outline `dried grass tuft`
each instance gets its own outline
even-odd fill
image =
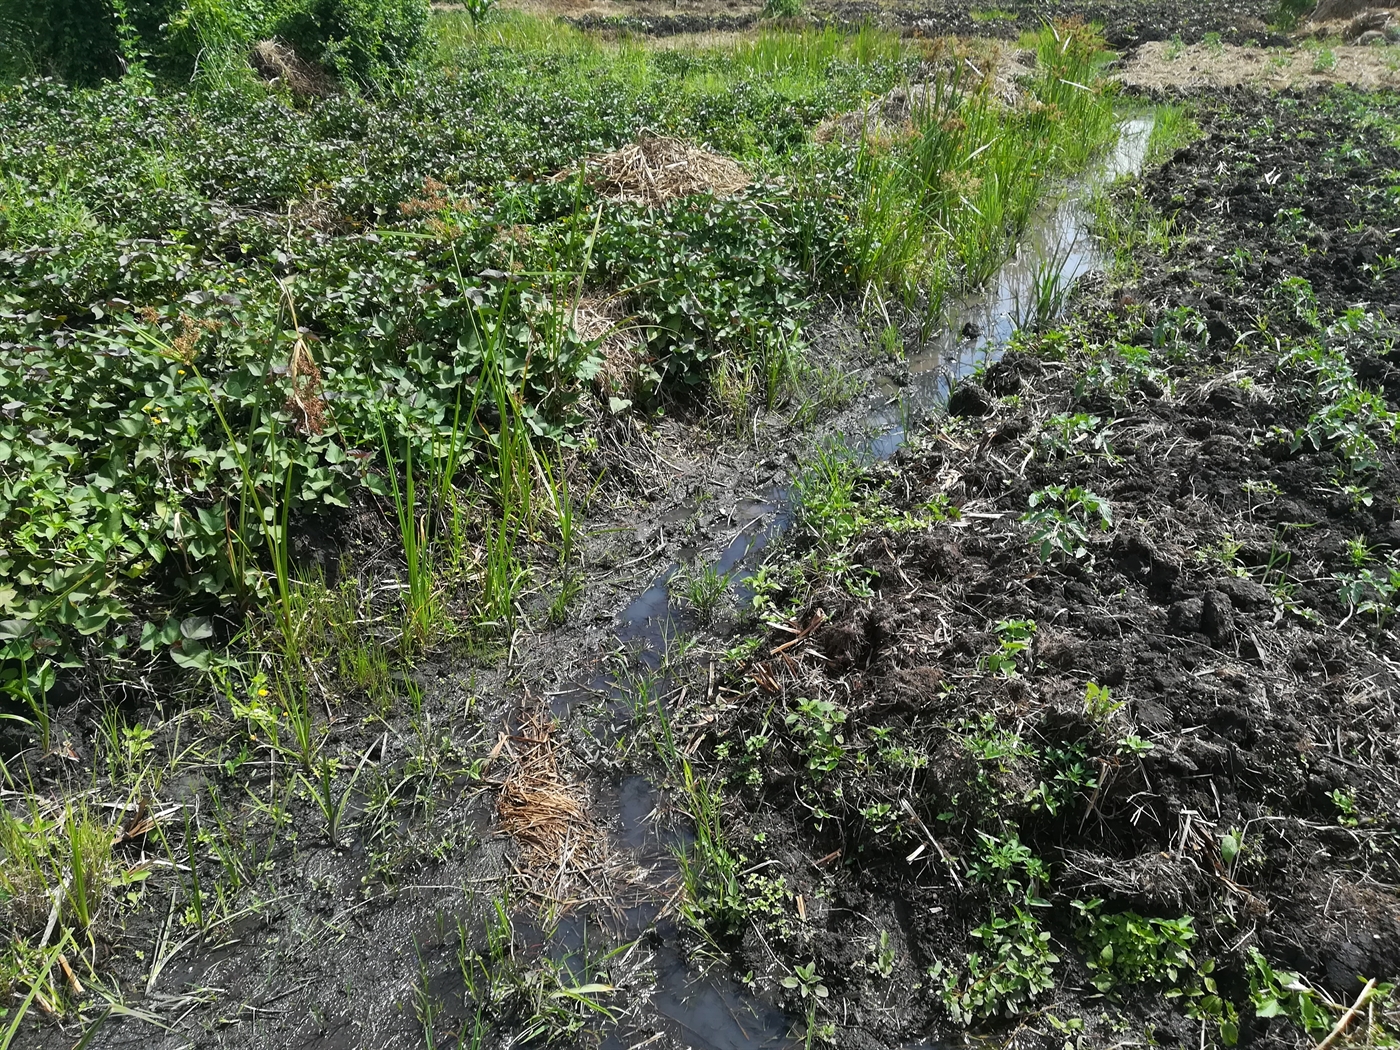
[[[263,79],[285,86],[295,96],[322,96],[330,93],[330,81],[321,69],[298,56],[294,50],[284,43],[275,39],[266,39],[254,44],[249,55],[250,64]]]
[[[1321,0],[1309,17],[1309,22],[1315,24],[1350,19],[1370,9],[1391,7],[1392,3],[1373,0]]]
[[[646,205],[659,205],[676,198],[704,192],[719,197],[732,196],[748,186],[751,179],[735,160],[696,147],[676,138],[661,136],[643,136],[636,142],[609,153],[590,156],[583,163],[585,178],[607,200]],[[570,168],[553,175],[553,181],[565,181],[576,176],[578,168]]]
[[[630,397],[639,390],[642,367],[651,360],[638,327],[629,324],[620,297],[603,298],[585,296],[572,308],[571,327],[580,339],[596,343],[603,363],[594,381],[603,397],[613,396]]]
[[[582,787],[564,778],[558,763],[553,720],[546,712],[528,702],[519,733],[504,741],[512,766],[501,786],[497,804],[501,830],[513,838],[520,847],[520,863],[517,870],[528,892],[565,907],[577,898],[580,884],[589,885],[587,873],[600,865],[604,841],[590,819]]]

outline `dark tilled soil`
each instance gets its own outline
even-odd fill
[[[1357,470],[1334,439],[1291,447],[1321,403],[1313,381],[1280,354],[1309,340],[1342,350],[1361,388],[1400,407],[1399,332],[1380,315],[1400,316],[1400,273],[1375,269],[1400,224],[1395,184],[1400,153],[1345,95],[1281,98],[1241,95],[1198,108],[1207,135],[1119,197],[1141,195],[1186,234],[1126,285],[1094,289],[1065,329],[1029,340],[952,397],[950,426],[869,479],[888,504],[914,513],[941,496],[961,507],[962,518],[910,531],[874,529],[853,544],[853,561],[871,571],[871,598],[821,578],[796,626],[826,620],[803,641],[775,630],[721,738],[767,737],[758,764],[722,763],[736,799],[732,834],[805,909],[807,922],[759,922],[731,936],[742,967],[769,974],[813,958],[830,989],[838,1046],[891,1047],[922,1034],[954,1031],[926,969],[988,948],[971,934],[1010,896],[965,868],[981,851],[979,831],[1018,839],[1049,864],[1049,879],[1029,881],[1061,964],[1039,1003],[1060,1017],[1084,1016],[1091,1046],[1154,1032],[1159,1045],[1205,1045],[1219,1036],[1150,986],[1097,997],[1077,944],[1074,899],[1104,898],[1103,911],[1194,917],[1196,959],[1215,958],[1221,993],[1239,1007],[1241,1046],[1313,1046],[1283,1019],[1258,1019],[1249,1003],[1245,961],[1253,948],[1348,1003],[1364,978],[1400,975],[1400,643],[1391,625],[1344,602],[1335,574],[1355,573],[1346,543],[1359,537],[1378,566],[1400,547],[1400,464],[1382,435],[1373,469]],[[1091,528],[1085,556],[1039,562],[1022,520],[1032,493],[1052,485],[1081,486],[1112,502],[1112,529]],[[786,716],[814,698],[844,711],[840,764],[823,772],[812,732]],[[1067,453],[1048,442],[1055,413],[1096,415],[1109,449]],[[1031,619],[1038,626],[1013,678],[990,671],[999,622]],[[1289,277],[1311,281],[1322,325],[1359,303],[1371,313],[1350,332],[1323,330],[1284,284]],[[1065,1046],[1065,1035],[1036,1013],[1009,1030],[996,1017],[984,1022],[1019,1046]],[[1103,722],[1086,716],[1086,682],[1108,687],[1123,707]],[[1063,787],[1071,757],[1080,756],[1097,786]],[[1231,829],[1243,832],[1244,849],[1227,864],[1220,843]],[[883,975],[877,966],[882,929],[895,956]],[[1153,747],[1139,756],[1117,742],[1134,733]],[[1394,99],[1368,105],[1396,116]],[[953,859],[941,861],[926,828]]]
[[[1214,5],[1187,0],[1147,0],[1123,3],[1106,0],[1058,0],[1048,3],[1015,0],[999,3],[970,3],[965,0],[918,0],[892,5],[863,0],[813,0],[806,12],[812,17],[854,24],[869,20],[930,37],[951,34],[1015,38],[1023,31],[1041,28],[1045,21],[1078,18],[1102,25],[1107,42],[1115,48],[1131,48],[1146,41],[1171,39],[1178,35],[1186,44],[1202,40],[1208,33],[1218,33],[1225,42],[1241,44],[1252,41],[1268,47],[1287,42],[1270,24],[1277,5],[1271,0],[1228,0]],[[583,28],[619,27],[653,35],[745,29],[762,18],[757,9],[727,13],[662,12],[649,6],[641,6],[619,18],[585,15],[574,20]]]

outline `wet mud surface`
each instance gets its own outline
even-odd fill
[[[1214,958],[1222,997],[1247,1003],[1246,959],[1254,948],[1349,1003],[1365,977],[1400,973],[1400,728],[1396,708],[1400,647],[1387,619],[1363,613],[1343,585],[1362,565],[1357,539],[1384,565],[1400,545],[1400,474],[1385,422],[1365,463],[1337,430],[1310,438],[1330,402],[1307,367],[1280,347],[1328,348],[1335,370],[1395,410],[1400,389],[1395,361],[1400,277],[1383,261],[1400,220],[1392,181],[1400,159],[1391,137],[1342,96],[1276,99],[1241,94],[1198,113],[1207,135],[1128,190],[1180,224],[1171,248],[1120,285],[1086,288],[1066,329],[1030,338],[952,395],[950,425],[866,478],[867,497],[916,516],[946,500],[962,511],[952,521],[864,532],[849,559],[868,574],[869,597],[809,569],[816,588],[789,628],[771,634],[717,737],[760,741],[761,761],[721,762],[741,801],[735,832],[806,907],[807,922],[774,921],[734,933],[733,951],[758,973],[816,958],[832,993],[838,1046],[889,1047],[950,1028],[929,966],[991,948],[983,923],[1008,911],[1000,883],[963,866],[994,836],[1026,846],[1048,869],[1018,873],[1061,962],[1039,1001],[1050,1015],[1083,1017],[1092,1046],[1149,1033],[1162,1045],[1214,1044],[1217,1031],[1148,990],[1100,996],[1090,982],[1076,901],[1102,900],[1102,910],[1194,919],[1193,956]],[[1111,525],[1086,517],[1081,552],[1040,561],[1026,513],[1054,485],[1080,488],[1111,503]],[[1295,1028],[1239,1010],[1240,1046],[1312,1046]],[[1007,1045],[1061,1047],[1066,1036],[1043,1016],[1023,1017],[1012,1031],[984,1021]],[[1112,711],[1086,714],[1087,683],[1112,690]],[[1065,443],[1065,421],[1078,416],[1086,430]],[[1220,848],[1229,834],[1243,836],[1238,855]],[[971,976],[954,977],[954,993],[970,992]]]

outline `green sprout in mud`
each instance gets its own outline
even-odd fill
[[[1275,968],[1257,948],[1251,947],[1247,967],[1249,979],[1249,997],[1258,1018],[1285,1018],[1321,1045],[1330,1034],[1335,1034],[1339,1017],[1347,1015],[1349,1009],[1356,1011],[1356,1028],[1347,1036],[1364,1038],[1366,1046],[1394,1046],[1396,1033],[1388,1027],[1392,1018],[1385,1009],[1376,1010],[1369,1007],[1390,1003],[1395,990],[1393,982],[1366,981],[1353,1006],[1335,1002],[1310,984],[1301,974]]]
[[[1056,485],[1032,492],[1028,499],[1028,510],[1021,520],[1032,525],[1031,542],[1043,564],[1058,556],[1067,559],[1082,560],[1089,557],[1088,545],[1090,529],[1108,532],[1113,526],[1112,503],[1090,490],[1077,486]]]
[[[780,983],[786,989],[798,991],[803,1000],[810,998],[823,999],[828,998],[829,992],[821,977],[816,971],[816,963],[813,961],[805,966],[799,964],[795,966],[793,974],[783,978]]]
[[[1339,822],[1342,826],[1351,827],[1356,827],[1359,823],[1357,815],[1357,807],[1354,795],[1341,789],[1334,789],[1329,796],[1337,810],[1339,815]]]
[[[1352,568],[1359,569],[1374,561],[1374,547],[1366,543],[1366,539],[1362,534],[1348,539],[1345,544],[1346,559]]]
[[[1105,915],[1101,910],[1103,900],[1096,898],[1088,901],[1075,901],[1071,904],[1081,917],[1078,935],[1086,950],[1086,963],[1094,974],[1093,983],[1102,992],[1116,987],[1151,981],[1174,986],[1185,973],[1196,968],[1190,951],[1197,937],[1193,918],[1189,915],[1174,919],[1145,917],[1130,911]]]
[[[1169,394],[1173,387],[1171,375],[1153,364],[1153,348],[1127,343],[1117,343],[1110,352],[1095,357],[1080,376],[1075,386],[1076,399],[1083,399],[1097,396],[1120,400],[1129,396],[1134,390],[1147,389],[1155,391],[1154,396]],[[1186,353],[1178,344],[1172,344],[1173,348],[1163,353],[1168,358]]]
[[[870,954],[873,958],[866,962],[866,968],[869,973],[887,980],[893,975],[896,956],[896,951],[891,939],[888,929],[880,929],[877,941]]]
[[[1400,553],[1392,552],[1383,564],[1373,567],[1365,567],[1354,573],[1335,573],[1334,578],[1339,584],[1339,599],[1349,607],[1348,620],[1355,613],[1372,616],[1378,630],[1382,629],[1395,609],[1397,594],[1400,594]]]
[[[689,565],[682,569],[672,587],[673,591],[683,595],[702,623],[709,623],[714,617],[728,589],[732,573],[721,573],[716,566],[707,562],[701,566]]]
[[[1101,686],[1091,681],[1086,684],[1085,693],[1085,712],[1092,722],[1100,726],[1106,725],[1119,710],[1124,706],[1124,702],[1112,699],[1110,686]]]
[[[881,331],[879,343],[882,356],[892,361],[899,361],[905,358],[905,348],[903,335],[897,325],[888,324]]]
[[[1102,420],[1099,416],[1083,412],[1055,414],[1045,421],[1041,437],[1042,445],[1049,454],[1060,457],[1095,454],[1101,454],[1112,459],[1112,448],[1108,441],[1108,427],[1102,427]]]
[[[1117,754],[1140,757],[1155,749],[1154,743],[1134,733],[1129,733],[1118,740],[1115,750]]]
[[[942,1000],[956,1022],[966,1025],[1002,1013],[1013,1014],[1027,1007],[1036,998],[1054,987],[1054,966],[1060,959],[1050,948],[1051,933],[1041,928],[1030,907],[1013,905],[1009,915],[994,911],[988,922],[971,932],[982,942],[983,950],[968,955],[962,972],[939,961],[929,968],[929,978],[940,988]]]
[[[968,875],[972,881],[990,885],[1005,896],[1033,901],[1037,898],[1039,889],[1049,878],[1048,865],[1020,841],[1016,832],[1010,830],[1001,838],[979,830],[977,834],[982,848],[982,856],[968,866]]]
[[[997,649],[982,658],[983,667],[990,673],[1009,678],[1018,677],[1019,663],[1023,653],[1030,648],[1037,626],[1034,620],[1025,619],[1000,620],[993,627],[999,643]]]
[[[845,734],[846,712],[832,702],[825,700],[812,700],[803,698],[797,700],[797,709],[786,714],[786,723],[798,736],[806,740],[807,768],[816,773],[834,772],[847,752]]]

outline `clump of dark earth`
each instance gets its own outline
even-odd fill
[[[1117,1012],[1165,1045],[1197,1045],[1203,1028],[1150,988],[1099,996],[1079,955],[1073,901],[1103,898],[1105,910],[1194,917],[1198,956],[1215,958],[1223,996],[1240,1006],[1240,1045],[1272,1048],[1314,1045],[1282,1020],[1257,1018],[1248,1002],[1247,957],[1254,950],[1350,1003],[1364,978],[1400,975],[1400,640],[1389,622],[1354,610],[1338,586],[1358,538],[1378,564],[1400,551],[1400,464],[1387,441],[1364,476],[1365,498],[1344,490],[1350,468],[1334,445],[1294,445],[1318,403],[1278,353],[1279,345],[1342,339],[1354,374],[1393,411],[1400,409],[1400,329],[1400,273],[1382,262],[1400,218],[1393,182],[1400,150],[1357,120],[1355,96],[1227,96],[1197,109],[1204,136],[1127,190],[1177,222],[1178,239],[1124,287],[1090,288],[1064,330],[1021,341],[1021,351],[953,393],[944,430],[883,468],[887,503],[910,514],[949,499],[963,516],[913,529],[870,528],[849,550],[870,595],[819,572],[796,627],[823,616],[827,625],[796,646],[790,629],[774,632],[717,736],[771,740],[758,773],[735,769],[734,836],[759,841],[764,871],[806,902],[807,924],[774,924],[731,945],[743,970],[816,961],[842,1014],[837,1045],[882,1048],[957,1032],[925,973],[983,948],[972,931],[986,921],[996,893],[928,846],[932,837],[957,858],[976,857],[983,827],[1014,827],[1021,842],[1050,865],[1043,920],[1063,961],[1047,1008],[1086,1019],[1091,1040],[1115,1041],[1107,1018]],[[1032,492],[1077,485],[1111,501],[1112,528],[1088,520],[1084,555],[1040,562],[1023,521]],[[1054,771],[1046,756],[1074,748],[1098,783],[1051,812],[1036,791]],[[813,699],[834,704],[849,754],[826,770],[797,711]],[[1111,450],[1071,456],[1046,444],[1050,416],[1097,416]],[[1037,626],[1014,677],[988,670],[1006,624],[1030,619]],[[1063,1047],[1064,1034],[1024,1016],[1011,1037],[1015,1046]],[[996,763],[975,756],[967,740],[1002,733],[1029,744]],[[1105,720],[1085,715],[1086,684],[1106,685],[1124,705]],[[899,962],[889,981],[873,976],[871,938],[884,930]],[[1325,327],[1351,308],[1371,318],[1346,339]],[[1114,379],[1133,347],[1149,351],[1149,373]],[[1222,861],[1221,837],[1239,831],[1248,845],[1231,867]],[[880,764],[891,740],[922,760],[906,766]],[[1118,742],[1132,735],[1153,745],[1129,754]]]

